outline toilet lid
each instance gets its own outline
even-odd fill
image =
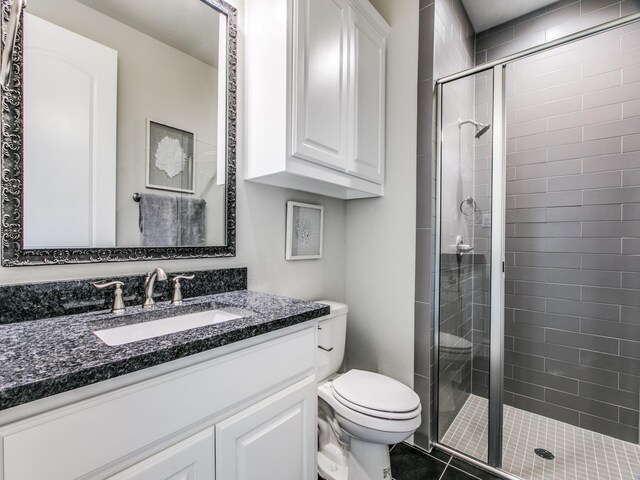
[[[415,392],[403,384],[389,377],[371,372],[353,369],[332,381],[333,396],[344,405],[365,414],[388,418],[406,419],[416,416],[420,411],[420,399]]]

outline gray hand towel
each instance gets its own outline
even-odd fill
[[[142,193],[139,206],[139,224],[142,236],[142,246],[174,246],[178,245],[178,208],[176,196]]]
[[[178,246],[200,246],[206,244],[206,201],[201,199],[185,197],[177,197],[179,225],[178,242]]]

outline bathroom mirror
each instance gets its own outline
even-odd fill
[[[19,25],[8,88],[2,91],[2,265],[9,266],[231,256],[235,255],[236,48],[237,20],[235,7],[219,0],[30,0]],[[2,0],[4,34],[11,0]]]

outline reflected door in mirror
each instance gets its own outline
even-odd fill
[[[24,51],[25,85],[25,124],[24,203],[27,213],[24,224],[24,248],[79,247],[88,246],[114,247],[116,243],[116,119],[117,97],[117,51],[25,12],[24,21],[29,34],[25,39]]]

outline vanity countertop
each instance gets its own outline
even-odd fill
[[[241,290],[186,299],[183,305],[173,306],[166,302],[158,303],[154,310],[145,311],[140,307],[129,307],[124,315],[116,315],[103,311],[0,325],[0,410],[5,409],[157,365],[307,321],[329,313],[329,306],[275,295]],[[214,308],[239,309],[238,313],[245,315],[241,318],[218,324],[184,331],[118,346],[107,346],[93,332],[101,329],[197,312]]]

